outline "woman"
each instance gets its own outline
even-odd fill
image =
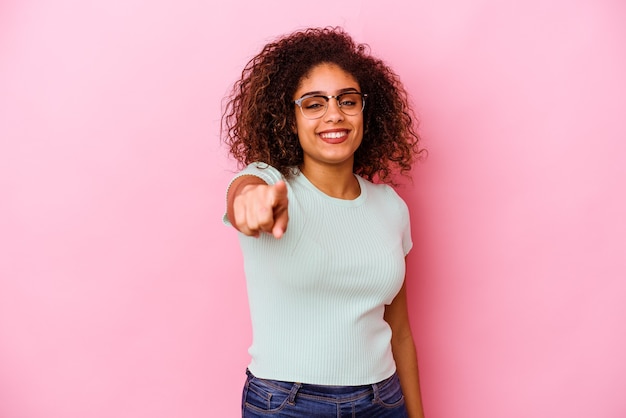
[[[412,246],[407,206],[388,184],[395,173],[407,174],[420,151],[405,90],[392,70],[338,27],[298,31],[270,43],[248,63],[228,99],[222,123],[224,137],[234,158],[245,168],[228,185],[226,222],[240,231],[253,330],[250,362],[243,394],[242,409],[243,417],[327,417],[348,416],[371,417],[423,417],[415,346],[409,324],[404,280],[406,255]]]

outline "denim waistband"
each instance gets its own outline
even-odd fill
[[[295,385],[298,393],[302,395],[321,396],[331,395],[340,396],[344,394],[352,396],[359,395],[366,395],[372,393],[377,393],[379,389],[385,386],[385,384],[393,379],[396,373],[392,376],[374,384],[351,386],[317,385],[313,384],[304,384],[296,382],[291,382],[267,379],[260,379],[266,384],[284,392],[289,393],[293,391]],[[247,375],[252,378],[257,378],[248,370],[246,370]]]

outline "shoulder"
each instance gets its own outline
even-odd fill
[[[394,188],[387,184],[372,183],[371,181],[359,177],[360,184],[365,187],[367,191],[368,199],[386,203],[392,208],[402,211],[408,211],[406,203],[399,195]]]
[[[272,166],[263,162],[253,162],[247,166],[236,175],[235,178],[243,176],[250,175],[255,176],[260,178],[268,184],[272,185],[280,181],[284,181],[285,179],[283,175],[275,168]]]

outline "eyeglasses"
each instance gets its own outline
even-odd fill
[[[336,99],[340,110],[346,115],[351,116],[356,116],[364,110],[366,94],[354,91],[340,94],[335,96],[331,95],[327,96],[323,95],[308,95],[294,101],[301,111],[303,116],[307,119],[317,119],[323,117],[327,111],[330,99]]]

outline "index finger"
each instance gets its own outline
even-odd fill
[[[287,199],[287,187],[285,181],[279,181],[272,186],[271,193],[271,201],[270,203],[273,208],[277,206],[285,203]]]

